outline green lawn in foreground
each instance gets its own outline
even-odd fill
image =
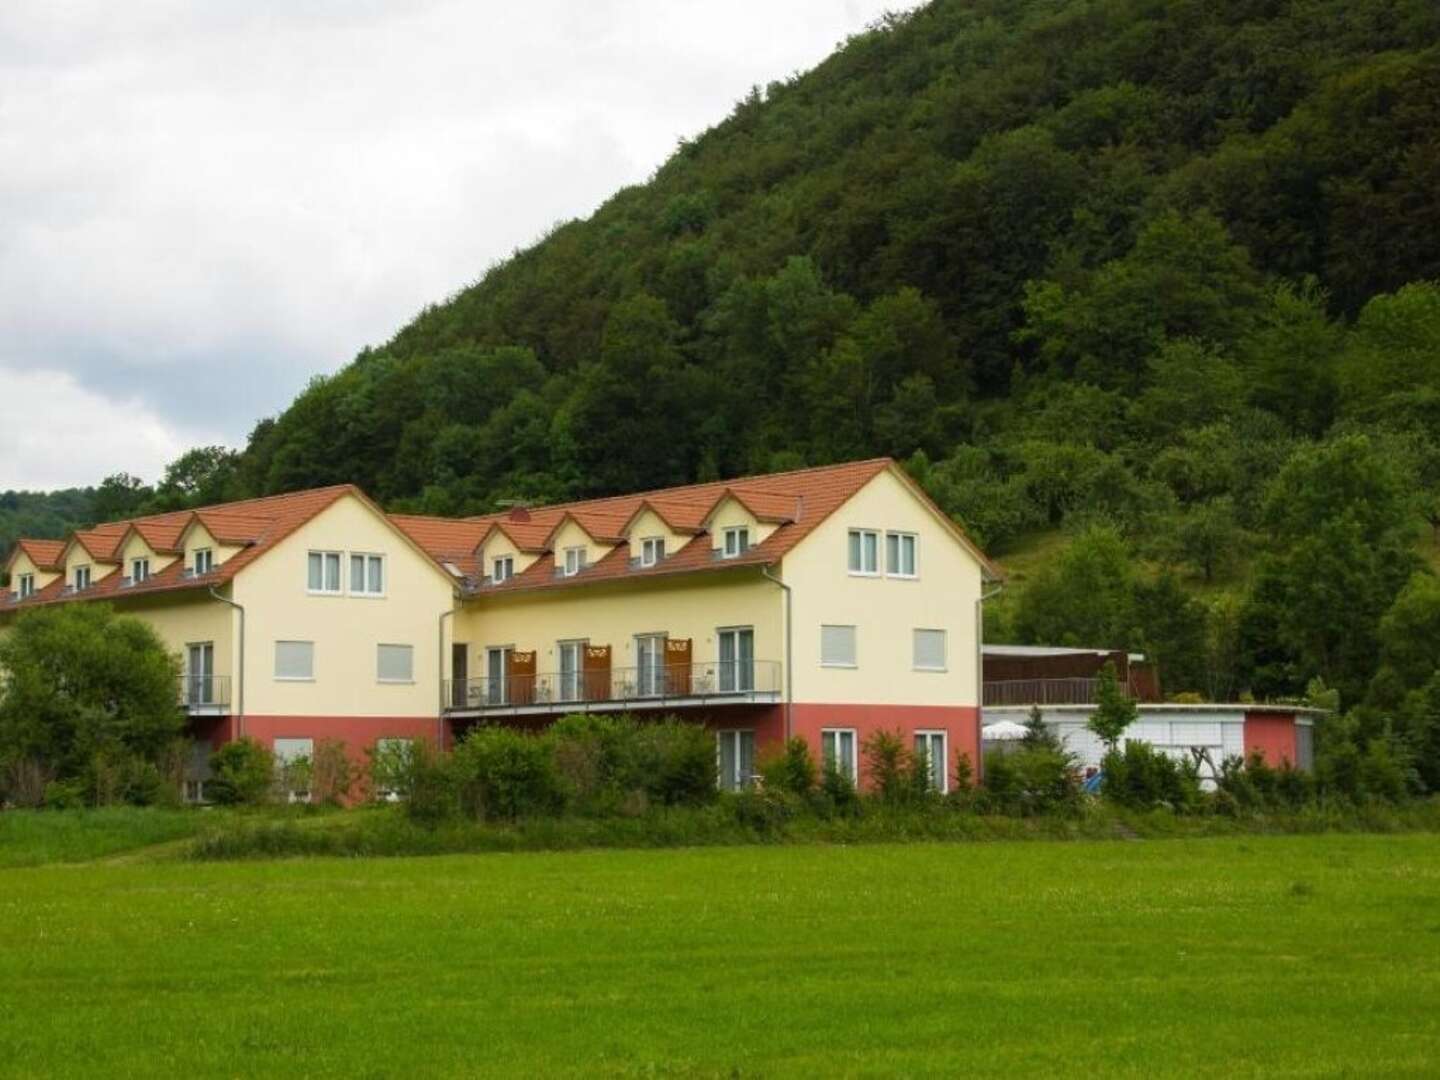
[[[8,811],[0,814],[0,869],[54,863],[79,862],[134,851],[193,836],[207,824],[219,819],[211,812],[202,813],[188,809],[114,807],[94,809],[38,812]]]
[[[1403,834],[1116,842],[694,849],[402,859],[47,867],[0,872],[0,1071],[17,1075],[337,1075],[525,1074],[770,1075],[1029,1073],[1281,1075],[1435,1075],[1440,1069],[1440,836]]]

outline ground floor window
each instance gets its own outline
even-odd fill
[[[931,788],[942,793],[948,791],[947,761],[948,761],[946,732],[941,731],[916,731],[914,737],[914,752],[917,758],[924,757]]]
[[[306,802],[310,801],[312,766],[314,750],[313,738],[275,738],[273,746],[277,780],[282,797],[291,803]]]
[[[394,802],[409,796],[409,780],[412,770],[414,740],[408,738],[378,738],[371,753],[371,771],[375,789],[375,796],[379,801]]]
[[[717,732],[719,781],[722,790],[737,791],[749,787],[753,780],[755,755],[755,734],[753,730],[731,730]]]
[[[858,767],[856,730],[852,729],[823,729],[821,733],[821,751],[822,763],[826,769],[834,769],[853,781],[858,781]]]

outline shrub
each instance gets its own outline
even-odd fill
[[[897,804],[908,801],[914,792],[912,756],[899,733],[882,729],[871,733],[862,744],[862,754],[873,791],[883,803]]]
[[[1044,745],[1024,745],[1017,749],[991,752],[985,758],[984,790],[981,805],[1005,813],[1025,816],[1071,810],[1079,804],[1080,784],[1074,756],[1061,748]]]
[[[817,769],[807,741],[801,737],[792,737],[779,752],[762,758],[759,769],[766,790],[782,791],[801,797],[808,796],[814,792],[817,782]]]
[[[1197,809],[1202,802],[1198,768],[1193,762],[1179,760],[1154,749],[1150,744],[1139,740],[1130,740],[1123,751],[1113,750],[1106,754],[1102,763],[1104,778],[1102,793],[1106,799],[1126,808],[1146,810],[1164,806],[1181,813]]]
[[[1255,752],[1247,759],[1232,755],[1222,763],[1216,778],[1217,793],[1224,797],[1216,801],[1218,807],[1228,810],[1240,809],[1249,810],[1297,809],[1314,801],[1316,788],[1315,779],[1310,773],[1297,769],[1287,760],[1278,768],[1269,765],[1260,753]]]
[[[633,737],[636,725],[631,719],[585,714],[573,714],[558,721],[550,730],[557,781],[562,795],[570,809],[580,813],[601,813],[614,810],[626,801],[621,777],[626,746]]]
[[[274,759],[269,749],[250,737],[246,736],[221,745],[209,758],[212,778],[207,787],[207,792],[212,801],[224,805],[254,805],[262,803],[270,797],[275,779]]]
[[[352,765],[344,741],[327,737],[316,742],[310,769],[310,789],[312,802],[328,805],[340,805],[349,799],[354,781]]]
[[[773,838],[781,835],[786,824],[795,816],[799,809],[797,796],[780,788],[749,789],[727,795],[726,800],[737,822],[762,837]]]
[[[416,752],[416,740],[391,738],[378,740],[366,749],[366,762],[364,772],[364,786],[367,799],[379,802],[388,802],[409,799],[414,787],[414,763]]]
[[[448,758],[426,739],[412,741],[403,762],[403,772],[389,775],[401,786],[394,789],[405,801],[405,814],[411,820],[423,825],[432,826],[459,815],[459,802],[453,770],[449,766]]]
[[[850,775],[839,768],[832,762],[827,762],[821,775],[820,786],[815,803],[817,811],[823,816],[855,817],[861,812],[861,802],[855,782]]]
[[[64,810],[83,809],[86,804],[86,793],[84,784],[81,780],[57,781],[46,783],[44,790],[44,805],[47,809]]]
[[[663,805],[702,805],[714,801],[719,791],[714,737],[702,727],[670,717],[656,723],[630,724],[630,731],[622,743],[621,788],[626,791],[643,790],[651,802]]]
[[[544,736],[500,726],[477,728],[461,742],[450,759],[461,809],[469,815],[489,820],[500,819],[512,820],[556,810],[562,802],[553,765],[550,740]]]

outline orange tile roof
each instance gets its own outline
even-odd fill
[[[227,583],[241,570],[347,493],[370,502],[354,485],[341,485],[289,494],[265,497],[191,511],[181,511],[110,523],[73,533],[70,539],[80,543],[98,560],[114,562],[120,543],[133,527],[152,545],[175,545],[186,524],[197,518],[225,535],[215,539],[246,545],[203,577],[187,576],[185,567],[178,560],[142,583],[124,587],[124,574],[116,570],[79,595],[67,591],[69,583],[61,577],[25,601],[16,601],[11,591],[0,592],[0,611],[58,601],[108,599],[170,591],[215,587]],[[30,546],[38,542],[26,540],[19,542]]]
[[[23,551],[40,570],[53,570],[60,569],[59,560],[66,546],[66,542],[61,540],[18,539],[7,563],[13,560],[15,554]]]
[[[616,543],[604,558],[572,577],[557,576],[553,554],[545,553],[528,568],[502,584],[482,584],[483,572],[474,565],[473,549],[464,555],[470,562],[462,564],[458,550],[443,548],[428,538],[432,530],[453,542],[463,539],[447,519],[397,516],[392,518],[435,557],[444,550],[466,573],[472,591],[482,595],[567,586],[620,578],[635,578],[773,564],[879,473],[890,468],[945,521],[950,521],[890,459],[882,458],[726,481],[716,481],[654,491],[527,509],[526,520],[515,521],[509,512],[473,517],[467,522],[482,527],[481,538],[499,527],[523,549],[540,550],[567,516],[578,521],[595,537]],[[735,496],[759,521],[778,524],[771,536],[736,559],[717,559],[711,540],[698,535],[654,567],[640,568],[622,536],[643,508],[652,508],[678,531],[700,532],[711,513],[728,496]],[[951,521],[958,537],[972,549],[988,574],[998,577],[998,571]]]

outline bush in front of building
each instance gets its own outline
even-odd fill
[[[486,820],[510,820],[555,813],[564,804],[554,764],[554,740],[548,736],[501,726],[477,728],[461,741],[450,756],[450,764],[461,810],[470,816]]]
[[[789,739],[779,751],[762,755],[757,767],[765,790],[786,792],[807,799],[815,793],[819,779],[819,774],[808,743],[804,738],[796,736]]]
[[[270,750],[252,737],[245,736],[224,744],[212,753],[209,760],[211,778],[205,789],[210,800],[220,805],[259,805],[269,800],[273,793],[276,779],[275,760]]]
[[[165,775],[160,766],[185,723],[177,698],[178,662],[149,625],[138,619],[115,615],[107,604],[45,606],[22,614],[0,644],[0,801],[29,806],[42,805],[47,784],[81,782],[89,802],[164,800],[165,796],[151,780]]]
[[[355,781],[355,775],[345,742],[334,738],[322,738],[315,743],[313,755],[310,762],[310,798],[312,803],[333,806],[343,805],[349,801]]]
[[[990,751],[985,757],[984,788],[973,801],[983,811],[1026,817],[1047,814],[1075,812],[1081,801],[1081,788],[1075,756],[1060,747],[1046,742],[1023,743],[1015,749]]]
[[[1106,754],[1102,762],[1104,778],[1102,794],[1105,799],[1127,809],[1148,810],[1164,807],[1182,814],[1202,809],[1204,797],[1200,784],[1198,767],[1191,761],[1177,759],[1153,748],[1149,743],[1139,740],[1129,740],[1123,750],[1113,749]]]
[[[1271,767],[1260,753],[1253,752],[1247,759],[1234,754],[1223,761],[1216,775],[1215,809],[1222,813],[1248,812],[1298,809],[1315,801],[1317,789],[1313,774],[1296,768],[1287,760],[1277,767]]]

